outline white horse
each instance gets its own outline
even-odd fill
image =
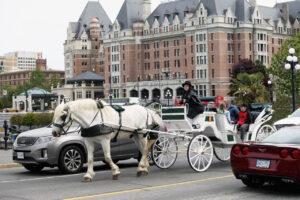
[[[117,140],[133,137],[133,138],[138,146],[142,156],[137,169],[137,175],[139,176],[148,174],[148,169],[149,165],[147,157],[148,151],[146,132],[142,129],[147,129],[152,125],[156,125],[163,128],[163,123],[161,117],[153,111],[139,105],[124,106],[125,111],[121,113],[121,123],[123,128],[118,132],[120,120],[119,113],[106,103],[102,101],[97,101],[89,99],[87,99],[69,102],[58,106],[55,111],[53,119],[53,125],[52,133],[54,137],[59,137],[62,133],[62,132],[66,134],[66,130],[71,124],[73,120],[80,125],[82,129],[87,129],[103,123],[108,127],[112,127],[115,131],[104,135],[84,138],[88,156],[88,167],[87,172],[84,176],[84,182],[91,182],[95,174],[93,168],[93,163],[94,143],[101,143],[103,149],[105,160],[110,166],[112,171],[113,179],[117,180],[120,173],[119,167],[113,162],[111,156],[110,141],[116,137],[117,134]]]

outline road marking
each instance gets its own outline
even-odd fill
[[[140,192],[144,191],[160,189],[173,187],[190,184],[194,183],[198,183],[210,181],[215,180],[219,180],[233,177],[233,175],[225,175],[227,176],[214,177],[203,179],[193,180],[189,181],[185,181],[177,183],[166,184],[153,186],[149,186],[140,188],[136,188],[132,189],[109,192],[92,195],[83,196],[79,197],[67,198],[63,200],[79,200],[95,198],[105,197],[118,195],[127,193]]]
[[[21,165],[17,163],[8,163],[4,164],[0,164],[0,169],[5,169],[10,168],[21,167]]]

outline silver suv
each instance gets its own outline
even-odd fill
[[[28,170],[32,172],[39,172],[45,167],[58,167],[63,173],[77,173],[81,171],[84,163],[86,163],[87,157],[87,151],[83,139],[80,135],[78,125],[74,123],[69,130],[69,134],[55,139],[52,135],[52,126],[50,125],[46,127],[28,131],[19,134],[13,145],[13,158],[14,162],[20,163]],[[115,163],[119,161],[132,158],[139,159],[140,155],[139,151],[133,140],[130,139],[126,140],[121,140],[111,144],[111,149],[112,157]],[[102,149],[100,144],[96,144],[95,148],[94,157],[94,161],[102,161],[105,163]]]

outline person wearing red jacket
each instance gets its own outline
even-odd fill
[[[244,141],[246,136],[249,129],[249,126],[251,122],[251,118],[249,112],[247,111],[247,107],[244,103],[240,108],[240,112],[238,114],[237,126],[238,134],[240,134],[241,140]]]

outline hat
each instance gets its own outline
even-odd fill
[[[192,87],[192,85],[190,81],[185,81],[182,85],[183,88],[185,85],[190,85],[188,86]]]

